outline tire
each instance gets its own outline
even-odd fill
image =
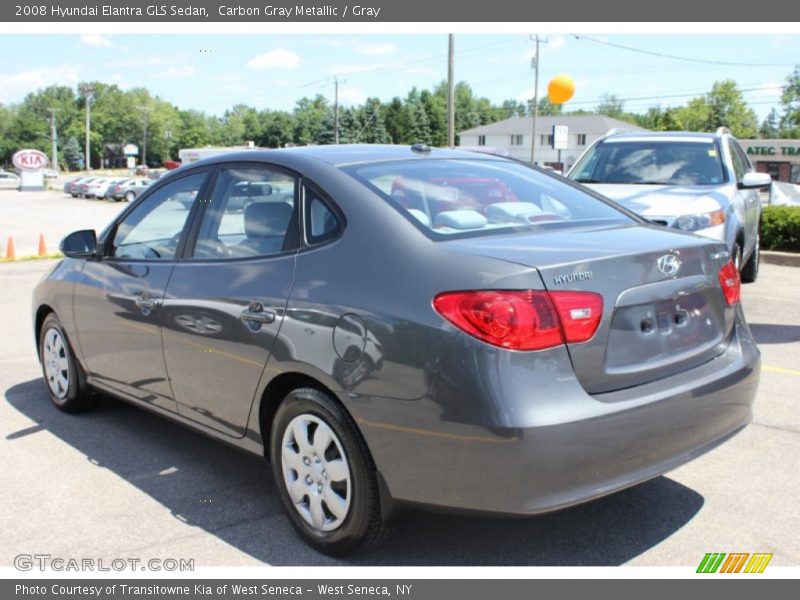
[[[733,246],[731,254],[731,259],[739,272],[741,273],[742,263],[743,251],[741,247],[737,241]]]
[[[758,234],[753,252],[741,271],[741,279],[742,283],[752,283],[756,281],[758,276],[760,264],[760,234]]]
[[[60,322],[54,313],[50,313],[43,322],[39,340],[39,355],[45,381],[51,401],[60,410],[67,413],[78,413],[90,409],[94,404],[94,397],[88,392],[84,383],[85,379],[84,374],[73,352],[66,335]]]
[[[135,192],[130,191],[125,194],[125,201],[130,202],[134,201],[136,198]]]
[[[382,518],[379,488],[375,465],[364,441],[352,420],[338,402],[322,391],[312,388],[298,388],[289,393],[278,408],[271,429],[269,454],[273,477],[285,509],[293,526],[307,543],[322,553],[335,556],[341,556],[369,549],[384,541],[395,529]],[[324,430],[329,441],[325,448],[315,447],[318,433]]]

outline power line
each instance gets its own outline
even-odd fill
[[[657,57],[696,63],[729,66],[754,67],[793,66],[796,63],[753,63],[705,59],[661,53],[633,47],[607,41],[587,36],[572,34],[576,40],[588,41],[593,43],[628,51]]]

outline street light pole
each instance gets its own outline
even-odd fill
[[[534,36],[535,44],[535,55],[533,59],[533,66],[535,74],[534,89],[534,94],[532,112],[532,129],[531,152],[531,157],[530,161],[532,165],[535,165],[536,133],[536,127],[538,112],[538,91],[539,69],[539,61],[540,39],[538,34]]]
[[[82,85],[81,90],[85,98],[85,157],[84,166],[87,171],[91,171],[90,144],[90,124],[91,120],[90,115],[90,98],[93,91],[92,87],[88,85]]]
[[[142,164],[146,169],[147,143],[147,137],[148,115],[151,109],[147,106],[139,106],[138,109],[142,111],[144,115],[143,135]]]
[[[452,149],[455,145],[455,92],[454,69],[454,34],[449,34],[448,39],[448,91],[447,108],[448,130],[448,147]]]
[[[339,113],[338,92],[338,88],[339,82],[336,76],[334,76],[335,95],[334,106],[334,143],[338,145],[339,143]]]
[[[51,166],[54,171],[58,171],[57,140],[57,134],[55,118],[55,113],[60,109],[50,108],[49,110],[51,114]]]

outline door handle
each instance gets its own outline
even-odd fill
[[[246,323],[269,324],[274,322],[276,317],[275,311],[265,309],[261,303],[257,302],[252,302],[249,307],[241,312],[240,319]]]
[[[151,310],[158,307],[159,304],[159,300],[148,295],[143,295],[136,297],[135,302],[136,306],[142,309]]]

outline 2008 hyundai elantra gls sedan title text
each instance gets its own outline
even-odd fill
[[[266,457],[291,522],[306,541],[326,553],[343,554],[375,545],[392,529],[399,506],[527,515],[571,506],[653,478],[715,447],[750,422],[760,369],[759,353],[741,311],[739,276],[723,243],[653,225],[579,185],[508,159],[418,146],[332,146],[231,154],[187,165],[154,184],[98,237],[90,230],[73,233],[61,243],[65,256],[34,290],[33,311],[41,362],[53,403],[67,413],[87,409],[98,389]]]

